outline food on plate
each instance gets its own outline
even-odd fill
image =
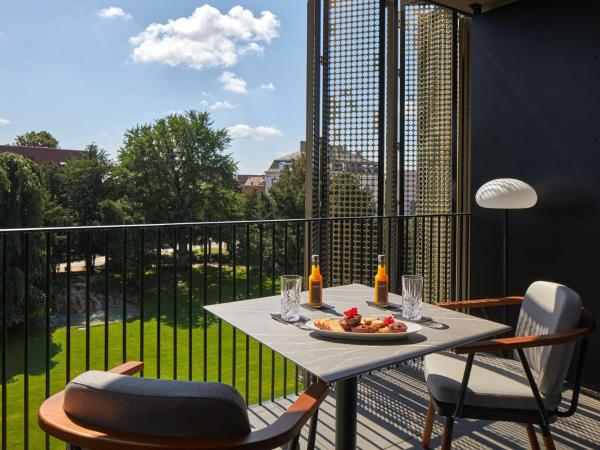
[[[343,312],[345,316],[341,319],[332,319],[330,318],[316,319],[313,324],[318,328],[323,330],[341,332],[364,333],[399,333],[406,332],[407,328],[406,324],[400,321],[396,320],[391,316],[385,317],[363,317],[359,314],[358,309],[355,307]]]

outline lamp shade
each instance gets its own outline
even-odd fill
[[[476,194],[476,202],[481,208],[498,209],[524,209],[533,207],[537,202],[537,195],[535,190],[528,184],[520,180],[508,178],[491,180],[480,187]]]

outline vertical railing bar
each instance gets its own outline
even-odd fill
[[[263,361],[263,347],[261,343],[259,343],[259,371],[258,392],[258,402],[260,406],[262,403],[262,383]]]
[[[365,237],[365,232],[364,228],[365,220],[361,218],[360,223],[360,250],[361,248],[360,255],[360,283],[364,285],[364,267]]]
[[[287,358],[283,358],[283,373],[284,371],[283,380],[283,397],[287,399],[287,383],[288,373],[287,375],[288,369],[288,362]]]
[[[392,288],[392,275],[393,277],[391,260],[392,254],[392,219],[390,216],[387,220],[387,248],[385,252],[386,256],[386,262],[388,270],[388,289]]]
[[[90,281],[91,259],[90,249],[91,245],[90,239],[91,241],[90,231],[87,229],[85,236],[85,263],[86,267],[85,282],[85,367],[86,371],[90,370],[90,346],[91,342],[90,329]]]
[[[207,370],[208,366],[207,361],[208,344],[207,341],[208,337],[207,326],[207,314],[206,307],[208,303],[208,285],[207,287],[208,280],[207,276],[208,266],[208,227],[204,225],[203,259],[203,381],[206,382],[208,378]]]
[[[173,257],[172,302],[173,338],[173,379],[177,381],[178,369],[177,371],[178,359],[177,326],[178,326],[177,313],[177,296],[178,290],[177,281],[178,283],[177,274],[178,255],[177,252],[177,240],[178,238],[177,227],[173,227],[172,233],[173,247]]]
[[[29,357],[30,343],[29,341],[30,329],[30,267],[29,262],[30,234],[25,232],[24,237],[23,263],[24,275],[24,374],[23,385],[24,393],[23,397],[24,405],[24,411],[23,424],[24,436],[23,445],[24,449],[29,449]]]
[[[296,272],[299,274],[303,274],[304,272],[305,271],[301,269],[301,251],[300,228],[300,224],[298,221],[296,224]]]
[[[232,301],[237,301],[237,228],[235,224],[232,227],[231,249],[232,269]],[[237,354],[237,329],[232,326],[232,386],[236,388],[236,376]]]
[[[127,250],[128,232],[125,227],[122,234],[123,242],[122,281],[122,359],[123,363],[127,362],[127,261]]]
[[[6,450],[7,446],[7,346],[8,348],[7,342],[8,338],[7,333],[7,254],[7,241],[8,237],[5,233],[2,237],[2,449]]]
[[[418,255],[417,248],[418,243],[417,232],[418,220],[415,216],[413,219],[413,265],[414,275],[418,274],[417,269],[417,253]]]
[[[156,308],[157,332],[157,340],[156,351],[157,355],[156,368],[156,376],[159,380],[161,376],[161,315],[162,317],[161,308],[161,292],[162,288],[161,283],[162,250],[162,230],[159,226],[157,230],[157,268],[156,272],[157,280],[157,293],[156,298],[157,304]]]
[[[250,224],[246,224],[246,291],[246,299],[250,299]],[[247,404],[249,400],[249,358],[250,344],[249,337],[246,333],[245,340],[245,397]]]
[[[276,224],[272,222],[272,228],[271,245],[272,249],[271,268],[271,287],[272,295],[275,295],[276,287],[275,289],[276,267]]]
[[[263,244],[264,246],[263,238],[263,224],[262,221],[259,225],[259,250],[258,254],[259,262],[259,297],[263,297]],[[258,390],[259,404],[262,404],[262,383],[263,361],[263,347],[262,343],[259,343],[259,379]]]
[[[284,274],[288,274],[288,222],[286,222],[283,224],[284,226]],[[284,357],[283,361],[284,367],[284,372],[283,381],[284,385],[283,394],[284,398],[287,398],[287,358]]]
[[[245,337],[245,399],[247,404],[249,401],[249,356],[250,344],[249,337],[247,334]]]
[[[334,240],[333,238],[334,234],[334,230],[333,221],[329,221],[328,227],[329,229],[329,234],[328,238],[329,250],[328,255],[325,255],[328,261],[327,268],[327,272],[326,277],[330,279],[328,285],[329,287],[333,286],[333,275],[334,271],[333,256],[334,252],[333,251],[333,244]]]
[[[346,265],[345,256],[346,258],[345,251],[345,231],[346,221],[341,219],[340,226],[341,231],[340,236],[340,260],[339,264],[340,272],[340,285],[344,286],[345,282],[345,269]]]
[[[109,244],[110,234],[108,229],[106,229],[104,239],[105,237],[104,248],[105,257],[104,268],[104,338],[104,370],[107,371],[109,363],[109,353],[108,349],[109,345],[109,317],[110,313],[109,308],[109,251],[110,249]]]
[[[433,263],[433,219],[430,215],[428,218],[429,234],[429,258],[428,281],[428,285],[427,289],[429,294],[428,297],[428,303],[432,303],[432,293],[433,287],[432,285]]]
[[[51,341],[50,326],[50,309],[51,287],[51,233],[47,231],[45,234],[46,240],[46,278],[45,295],[46,299],[45,306],[45,322],[44,326],[45,334],[45,398],[47,399],[50,395],[50,345]],[[50,442],[49,435],[45,432],[45,448],[49,450]]]
[[[218,303],[221,303],[223,299],[222,278],[222,242],[223,238],[222,231],[222,227],[220,224],[218,227],[218,295]],[[218,322],[218,382],[222,382],[222,321],[219,317]]]
[[[441,218],[439,215],[437,218],[437,263],[438,261],[437,268],[437,291],[436,298],[438,302],[442,300],[440,297],[441,273]]]
[[[425,218],[421,216],[420,221],[420,225],[421,223],[420,230],[421,237],[420,244],[421,266],[421,276],[425,277]]]
[[[448,295],[448,256],[448,235],[449,225],[448,223],[450,219],[447,215],[445,218],[444,249],[445,259],[444,264],[445,268],[444,273],[444,297],[452,297]],[[450,298],[444,298],[445,301],[450,300]]]
[[[71,277],[71,235],[70,231],[67,231],[66,254],[67,273],[66,286],[66,383],[70,382],[70,372],[71,368],[70,364],[71,342]]]
[[[369,233],[370,231],[369,254],[369,281],[368,285],[373,287],[374,277],[373,257],[374,245],[374,233],[375,223],[373,217],[370,220],[370,228]]]
[[[192,382],[193,376],[193,328],[192,324],[193,320],[193,262],[194,258],[193,247],[193,228],[189,226],[188,231],[189,235],[188,250],[188,380]]]
[[[259,222],[259,250],[258,254],[259,264],[259,297],[263,297],[263,239],[263,224]]]
[[[298,395],[299,391],[299,368],[297,364],[295,364],[295,374],[294,378],[295,382],[295,387],[294,389],[295,395]]]
[[[284,223],[284,260],[284,274],[288,274],[289,269],[288,258],[288,222]]]
[[[355,274],[354,265],[354,223],[355,223],[354,219],[351,219],[350,222],[350,250],[349,248],[350,254],[350,284],[354,283],[354,272]]]
[[[139,299],[140,325],[140,346],[139,353],[140,361],[144,362],[144,328],[145,322],[144,311],[145,267],[145,230],[143,227],[140,231],[140,281],[139,279],[140,287]],[[144,377],[144,370],[141,370],[140,376]]]
[[[409,245],[410,223],[410,219],[405,217],[403,220],[404,224],[403,225],[404,237],[403,235],[404,240],[403,257],[403,267],[405,273],[408,265],[407,261],[409,257]],[[412,261],[410,265],[411,271],[413,267]]]
[[[246,223],[246,299],[250,299],[250,225]]]
[[[275,353],[272,349],[271,352],[271,401],[275,401]]]

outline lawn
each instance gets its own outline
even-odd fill
[[[192,282],[192,320],[190,328],[187,272],[178,275],[177,304],[177,327],[173,326],[173,313],[172,270],[163,270],[161,297],[160,338],[160,359],[157,350],[158,335],[155,274],[146,273],[145,290],[144,323],[138,318],[128,320],[125,325],[120,321],[109,324],[108,362],[111,367],[123,362],[123,329],[125,328],[127,359],[140,359],[140,336],[142,325],[144,332],[143,348],[145,367],[144,376],[157,377],[160,362],[160,377],[171,379],[176,375],[178,379],[188,379],[190,371],[190,354],[192,380],[222,381],[234,385],[244,397],[248,382],[248,404],[259,402],[259,389],[263,401],[284,394],[284,360],[266,348],[260,349],[258,343],[250,339],[248,358],[249,362],[249,376],[246,380],[246,336],[237,332],[234,351],[234,330],[226,324],[221,324],[209,315],[204,327],[202,305],[204,301],[204,276],[201,266],[193,269]],[[24,448],[26,378],[24,374],[24,331],[20,328],[9,330],[7,357],[7,372],[9,379],[7,386],[7,448]],[[45,436],[37,427],[37,408],[45,397],[45,344],[43,327],[33,320],[28,340],[30,349],[28,382],[29,408],[29,449],[44,448]],[[51,393],[61,390],[66,382],[67,327],[53,329],[51,336],[51,360],[50,381]],[[71,378],[85,370],[86,350],[86,329],[74,326],[71,330],[70,364]],[[105,357],[104,340],[105,325],[98,325],[90,328],[90,369],[103,370]],[[207,303],[215,303],[219,298],[219,275],[217,267],[209,267],[206,274],[207,288]],[[221,273],[223,290],[221,294],[223,301],[232,301],[232,269],[224,267]],[[236,270],[238,285],[237,300],[245,297],[246,273],[244,267]],[[289,362],[285,364],[287,371],[287,394],[295,390],[295,366]],[[250,294],[253,298],[259,295],[258,271],[250,270]],[[263,281],[263,295],[271,294],[273,288],[270,278]],[[51,440],[51,448],[64,448],[64,444]],[[260,387],[259,357],[262,352],[262,382]],[[206,374],[204,370],[204,343],[206,339]],[[177,359],[173,359],[175,340],[177,344]],[[117,278],[112,278],[111,283],[121,283]],[[234,354],[235,358],[235,380],[233,380]],[[275,383],[273,393],[271,389],[273,378]],[[190,330],[192,347],[189,346]]]

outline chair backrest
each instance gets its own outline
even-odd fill
[[[89,371],[78,376],[69,383],[65,390],[63,409],[69,416],[91,426],[121,432],[153,436],[201,438],[222,438],[243,436],[249,434],[251,430],[245,402],[238,392],[232,387],[219,383],[205,383],[143,378],[121,375],[109,372]]]
[[[539,335],[549,334],[566,331],[575,327],[579,324],[581,318],[582,302],[579,295],[571,289],[561,284],[543,281],[536,281],[528,288],[522,305],[516,330],[516,336]],[[553,396],[560,393],[572,360],[574,344],[564,344],[552,346],[528,348],[524,350],[528,362],[531,368],[539,374],[538,387],[542,395]]]

